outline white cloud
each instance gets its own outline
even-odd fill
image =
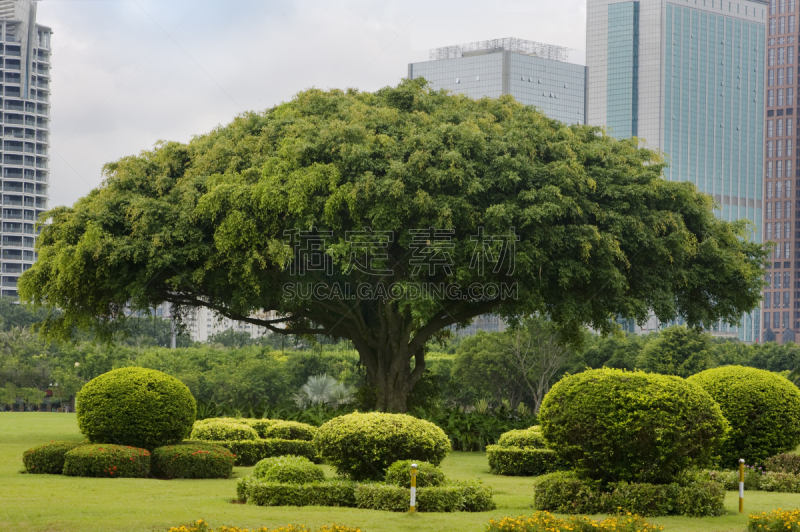
[[[559,2],[534,1],[374,0],[299,0],[292,2],[249,0],[197,0],[104,2],[95,0],[51,0],[38,3],[38,23],[53,27],[51,205],[69,205],[100,184],[102,164],[150,148],[158,139],[185,141],[231,119],[243,110],[264,109],[285,101],[301,90],[314,86],[322,88],[354,86],[369,91],[397,83],[406,74],[408,62],[426,60],[429,47],[511,36],[583,49],[585,36],[585,2],[570,0]]]

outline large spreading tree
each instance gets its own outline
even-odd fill
[[[690,184],[662,180],[663,160],[657,153],[640,147],[635,139],[616,141],[599,128],[559,123],[509,97],[477,100],[430,89],[418,79],[372,93],[311,89],[267,111],[248,113],[188,143],[163,142],[151,150],[106,165],[104,184],[70,207],[53,208],[38,240],[38,262],[19,279],[20,295],[35,305],[62,310],[44,323],[43,331],[53,337],[69,338],[79,328],[110,335],[129,309],[146,309],[166,301],[184,313],[202,305],[230,318],[262,326],[280,334],[316,334],[351,339],[378,393],[378,409],[404,411],[407,395],[424,371],[427,343],[487,312],[510,319],[533,315],[548,316],[568,338],[578,338],[582,326],[609,333],[618,315],[644,321],[652,311],[662,322],[682,315],[690,325],[735,322],[759,303],[764,250],[752,241],[745,222],[728,223],[713,216],[713,201]]]

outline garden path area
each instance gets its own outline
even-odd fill
[[[255,528],[261,526],[275,527],[291,523],[314,527],[334,523],[360,527],[363,532],[480,532],[491,518],[532,514],[532,479],[528,477],[502,477],[489,474],[485,454],[453,452],[441,464],[445,474],[452,479],[482,479],[494,488],[498,510],[482,513],[427,514],[411,515],[349,508],[297,507],[270,508],[230,503],[235,496],[236,479],[248,474],[252,468],[235,467],[233,478],[221,480],[179,480],[88,478],[21,474],[23,452],[30,447],[52,441],[82,441],[74,414],[40,413],[0,413],[0,531],[30,532],[165,532],[169,527],[188,523],[201,518],[214,527],[224,525]],[[748,517],[736,513],[738,501],[736,492],[729,492],[726,497],[727,515],[713,518],[663,517],[648,520],[663,525],[666,532],[744,532]],[[800,508],[800,494],[752,492],[746,494],[745,507],[747,512],[769,511],[778,508]],[[328,477],[333,474],[330,468],[323,466]]]

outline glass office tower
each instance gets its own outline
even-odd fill
[[[2,174],[2,235],[0,261],[2,272],[2,296],[17,297],[16,283],[20,274],[31,267],[36,258],[34,247],[36,235],[35,224],[39,215],[46,210],[48,198],[49,134],[50,45],[51,29],[36,23],[36,2],[32,0],[0,0],[0,100],[2,104],[2,160],[0,166]]]
[[[649,147],[663,151],[669,163],[664,179],[692,182],[702,191],[713,196],[719,205],[716,215],[726,220],[749,219],[755,226],[754,241],[762,242],[764,163],[764,113],[767,5],[760,1],[684,0],[643,0],[637,1],[587,0],[587,124],[605,126],[618,138],[637,136]],[[745,315],[736,328],[721,323],[710,326],[712,333],[749,342],[759,341],[761,337],[760,312]]]
[[[408,79],[424,77],[434,89],[446,89],[475,98],[499,96],[509,94],[521,103],[539,108],[549,117],[567,123],[585,123],[585,66],[568,62],[568,48],[514,38],[504,38],[431,49],[429,61],[408,64]]]

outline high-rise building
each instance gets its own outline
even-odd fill
[[[607,126],[611,134],[619,138],[638,136],[647,147],[663,151],[669,164],[663,178],[673,181],[691,181],[701,191],[712,195],[720,206],[715,214],[726,220],[749,219],[755,226],[754,241],[761,243],[763,215],[765,79],[767,4],[759,0],[641,0],[637,1],[587,0],[587,124]],[[722,323],[708,325],[712,333],[736,337],[745,342],[759,341],[761,329],[760,311],[744,315],[738,326],[732,327]]]
[[[34,247],[36,235],[35,222],[47,208],[49,173],[49,124],[50,108],[49,99],[51,40],[52,29],[36,24],[37,6],[35,0],[0,0],[0,80],[2,108],[2,203],[1,250],[0,256],[2,296],[17,296],[16,284],[20,274],[31,267],[36,258]]]
[[[412,63],[408,65],[408,79],[424,77],[436,89],[446,89],[475,98],[488,97],[492,98],[510,94],[519,102],[537,107],[550,117],[566,123],[585,123],[585,66],[568,62],[569,48],[513,38],[504,38],[431,49],[428,62]]]
[[[765,183],[764,240],[774,243],[770,267],[765,279],[769,284],[763,295],[763,341],[795,341],[795,333],[800,332],[800,290],[800,270],[800,252],[800,206],[792,198],[800,198],[800,151],[795,141],[800,107],[800,72],[796,72],[795,54],[799,52],[798,3],[794,0],[769,0],[766,45],[767,72],[766,93]]]

